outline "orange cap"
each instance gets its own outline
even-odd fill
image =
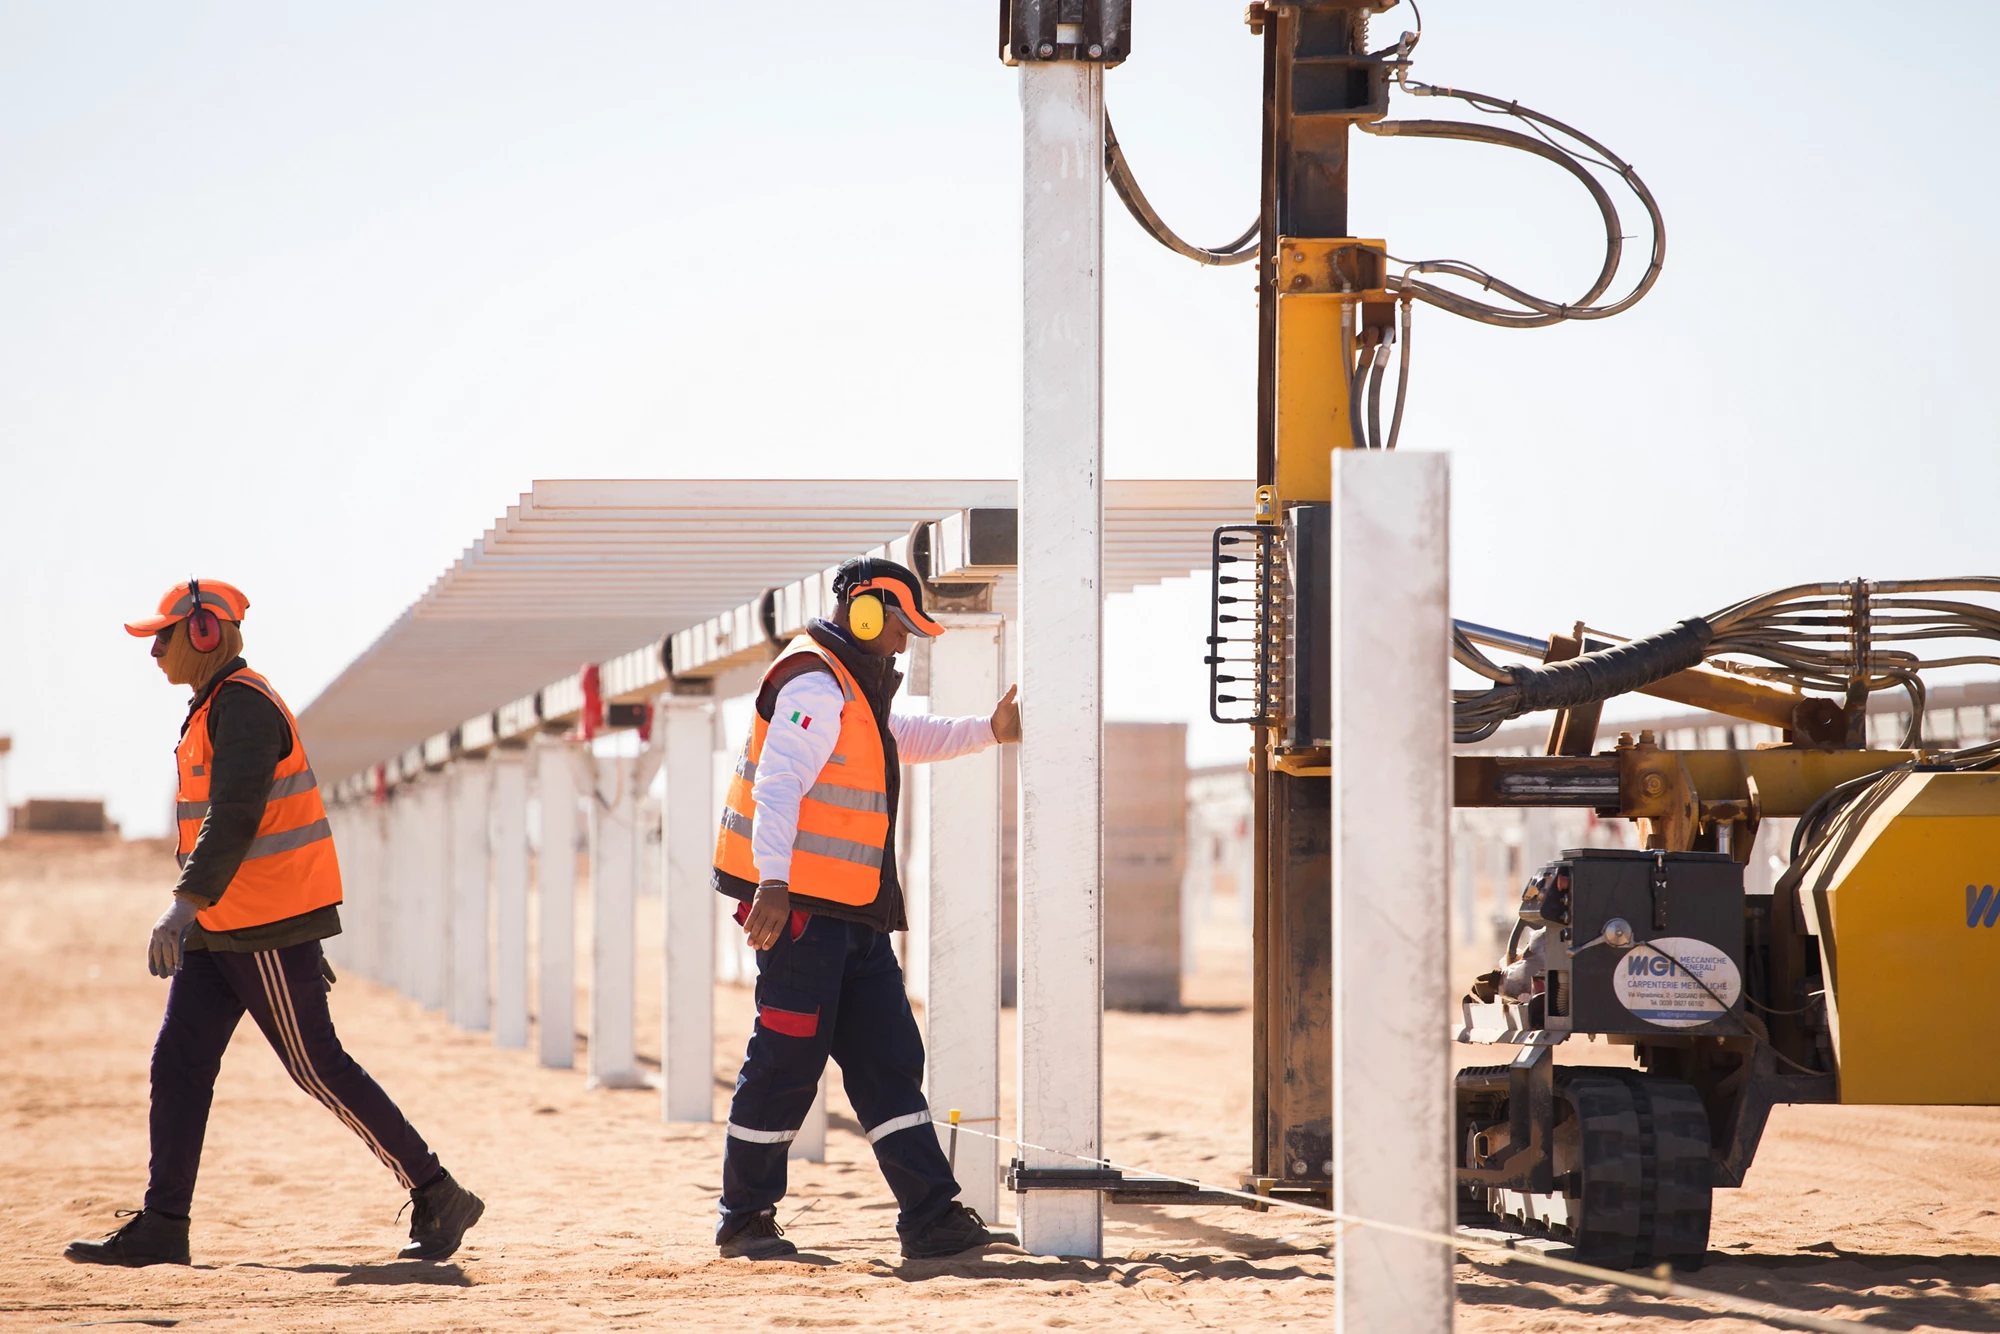
[[[199,585],[199,604],[210,609],[223,619],[240,623],[250,605],[246,596],[232,585],[219,581],[194,579],[177,584],[162,596],[158,605],[158,615],[124,624],[128,633],[136,637],[146,637],[186,618],[195,608],[197,601],[190,585]]]

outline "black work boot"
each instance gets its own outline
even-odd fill
[[[131,1218],[121,1228],[101,1241],[77,1240],[67,1244],[64,1257],[78,1263],[140,1267],[159,1264],[190,1265],[189,1220],[172,1218],[156,1212],[120,1210],[116,1216]]]
[[[1017,1239],[1010,1233],[989,1231],[977,1211],[954,1200],[944,1214],[918,1230],[902,1238],[901,1253],[905,1258],[920,1259],[942,1258],[989,1245],[1014,1243]]]
[[[483,1216],[484,1202],[460,1185],[448,1172],[441,1171],[436,1179],[411,1193],[413,1211],[409,1242],[399,1250],[399,1259],[434,1261],[447,1259],[457,1251],[464,1235]]]
[[[783,1229],[776,1223],[773,1211],[763,1211],[749,1216],[734,1230],[718,1237],[720,1253],[723,1258],[745,1258],[753,1260],[777,1259],[797,1255],[797,1247],[783,1237]]]

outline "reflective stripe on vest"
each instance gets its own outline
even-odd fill
[[[879,725],[857,681],[836,656],[806,636],[800,636],[767,668],[766,684],[789,658],[808,653],[825,663],[842,690],[843,702],[835,754],[801,798],[789,884],[795,893],[856,907],[872,903],[879,893],[890,825],[886,762]],[[735,767],[718,830],[714,864],[723,873],[754,883],[760,879],[750,841],[755,819],[754,783],[771,722],[758,715]]]
[[[329,821],[293,714],[267,682],[246,668],[231,675],[226,682],[255,688],[277,705],[289,729],[291,752],[276,765],[259,828],[219,901],[196,916],[206,930],[231,931],[278,921],[341,902],[341,881]],[[190,719],[177,749],[177,861],[184,866],[193,852],[210,807],[213,748],[206,725],[216,692],[212,692]]]
[[[301,772],[274,780],[266,794],[267,802],[302,793],[317,786],[315,775],[309,767]],[[210,808],[209,801],[177,802],[176,809],[176,820],[199,820],[206,816]],[[205,767],[197,767],[194,772],[195,777],[205,776]]]
[[[246,862],[294,850],[332,837],[329,821],[323,818],[313,823],[299,828],[256,837],[249,845],[242,859]],[[184,867],[191,854],[176,853],[177,864]]]

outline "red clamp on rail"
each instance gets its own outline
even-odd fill
[[[595,737],[602,726],[604,714],[601,692],[599,664],[584,664],[580,669],[582,704],[575,734],[578,740],[589,741]]]

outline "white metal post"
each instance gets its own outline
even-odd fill
[[[1101,1143],[1102,889],[1102,180],[1104,145],[1101,67],[1082,63],[1025,63],[1020,69],[1023,122],[1023,441],[1019,513],[1020,655],[1025,734],[1020,756],[1019,857],[1019,1137],[1073,1155],[1096,1157]],[[1030,1252],[1095,1257],[1102,1253],[1101,1200],[1095,1191],[1033,1191],[1021,1196],[1022,1243]],[[1031,1167],[1078,1167],[1077,1158],[1024,1149]]]
[[[538,738],[535,750],[540,829],[537,880],[539,904],[538,981],[538,1047],[541,1064],[557,1068],[572,1068],[575,1054],[574,975],[575,958],[576,784],[568,743],[555,737]]]
[[[1450,735],[1447,460],[1442,454],[1335,451],[1333,459],[1332,650],[1332,829],[1334,1204],[1343,1213],[1448,1235],[1454,1226],[1452,1071],[1446,1021],[1449,1015]],[[1359,1226],[1343,1231],[1337,1243],[1337,1329],[1439,1334],[1453,1326],[1453,1254],[1433,1243]]]
[[[492,892],[494,897],[493,1032],[496,1047],[526,1048],[528,1029],[528,968],[527,925],[528,847],[526,823],[526,755],[520,747],[496,748],[490,759]]]
[[[1529,808],[1522,812],[1520,855],[1521,861],[1517,883],[1506,888],[1515,890],[1561,854],[1563,838],[1556,810]]]
[[[408,994],[404,974],[407,951],[404,946],[409,916],[409,872],[411,807],[415,798],[407,783],[391,788],[379,813],[383,832],[379,908],[376,921],[377,959],[376,981]]]
[[[378,982],[386,981],[387,921],[391,883],[388,837],[390,808],[372,795],[365,799],[358,812],[360,832],[359,848],[365,887],[366,909],[357,927],[357,968],[361,974]]]
[[[398,832],[403,847],[399,863],[400,894],[396,928],[400,991],[427,1010],[441,1009],[445,998],[449,836],[448,814],[438,778],[426,773],[402,785],[399,794],[403,813]]]
[[[354,911],[357,895],[355,835],[352,808],[328,803],[325,816],[334,847],[341,885],[340,903],[343,932],[320,943],[328,961],[342,971],[353,971],[352,942],[349,930],[357,919]]]
[[[485,1031],[490,1024],[489,968],[489,771],[485,759],[464,757],[454,761],[451,770],[452,871],[451,926],[450,1015],[453,1025],[472,1031]]]
[[[584,794],[589,815],[592,943],[588,1061],[589,1083],[595,1087],[635,1087],[641,1083],[635,1055],[635,896],[638,866],[636,757],[600,757],[594,763],[595,791]]]
[[[661,697],[654,715],[666,771],[662,839],[664,944],[662,1078],[662,1117],[669,1121],[707,1122],[713,1120],[714,1072],[715,892],[710,882],[716,833],[713,790],[718,721],[711,697],[670,695]]]
[[[371,925],[379,903],[379,882],[371,836],[373,812],[366,801],[344,805],[342,821],[337,828],[337,849],[342,885],[342,949],[340,960],[346,970],[360,976],[373,976],[370,955]]]
[[[1454,814],[1452,826],[1452,871],[1455,901],[1454,912],[1458,925],[1453,937],[1459,945],[1472,946],[1479,941],[1476,884],[1476,846],[1469,821],[1461,814]]]
[[[899,844],[897,855],[906,924],[900,943],[906,993],[914,1007],[928,1007],[932,985],[930,939],[933,892],[932,798],[932,765],[905,765],[902,771],[901,797],[896,829]],[[939,712],[933,699],[930,712]]]
[[[445,1009],[449,986],[452,877],[452,826],[450,785],[442,773],[427,774],[419,784],[423,833],[421,842],[424,927],[420,943],[420,1002],[428,1011]]]
[[[972,1129],[991,1133],[998,1124],[1001,938],[1000,751],[996,749],[917,769],[928,784],[929,914],[924,972],[931,981],[926,1004],[928,1095],[933,1114],[941,1119],[958,1108]],[[931,644],[930,704],[932,712],[949,717],[988,713],[1001,692],[1003,618],[996,614],[938,614],[948,633]],[[956,1145],[956,1171],[964,1202],[988,1218],[998,1217],[998,1146],[994,1140],[961,1134]]]

